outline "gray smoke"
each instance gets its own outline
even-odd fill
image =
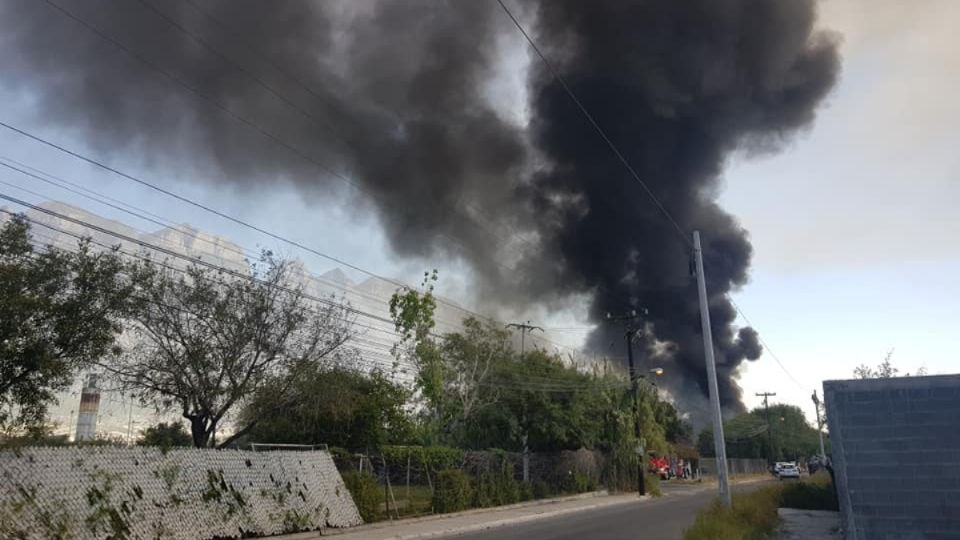
[[[689,249],[611,153],[542,64],[533,60],[528,80],[530,123],[519,126],[490,93],[505,56],[525,54],[515,29],[493,0],[463,2],[414,0],[321,2],[233,0],[8,0],[1,6],[4,86],[30,96],[41,121],[78,130],[99,154],[132,156],[168,170],[172,163],[242,187],[261,190],[286,182],[317,201],[340,201],[377,214],[395,252],[403,256],[455,255],[468,261],[486,298],[516,310],[533,303],[552,306],[573,294],[592,294],[591,316],[643,307],[651,314],[642,349],[645,364],[668,364],[667,384],[686,407],[702,406],[705,386],[695,289],[688,272]],[[835,42],[816,30],[814,0],[579,1],[545,0],[522,5],[522,16],[572,88],[684,230],[702,229],[723,403],[732,410],[742,407],[735,373],[743,360],[761,356],[757,336],[751,328],[736,329],[729,293],[746,282],[752,249],[743,228],[714,202],[726,156],[739,149],[775,150],[795,130],[811,124],[816,108],[836,80],[839,64]],[[604,352],[619,333],[613,327],[596,333],[589,343]]]

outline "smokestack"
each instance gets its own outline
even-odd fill
[[[684,409],[706,406],[696,292],[687,273],[689,249],[542,64],[534,58],[526,75],[526,104],[501,103],[494,88],[528,50],[495,1],[400,0],[320,2],[234,0],[122,1],[52,0],[57,6],[26,0],[0,6],[2,86],[28,96],[36,121],[81,134],[98,155],[120,154],[150,163],[175,163],[200,177],[266,192],[275,186],[292,186],[316,205],[346,204],[377,216],[397,256],[460,259],[471,268],[477,299],[493,309],[521,312],[531,306],[564,307],[574,298],[590,297],[590,317],[644,307],[651,317],[643,361],[670,369],[666,384]],[[839,67],[836,39],[816,28],[816,0],[546,0],[523,4],[522,19],[582,102],[685,231],[702,230],[722,404],[732,411],[743,407],[736,377],[742,363],[762,354],[753,328],[738,328],[729,295],[747,282],[752,251],[746,230],[716,203],[723,168],[733,152],[772,152],[813,122],[816,110],[836,80]],[[613,329],[603,329],[589,339],[594,349],[605,354]],[[504,110],[526,109],[522,121]]]
[[[100,399],[100,390],[98,386],[99,378],[99,374],[88,374],[85,378],[80,400],[79,410],[76,427],[75,442],[81,442],[92,441],[96,439],[96,433]]]

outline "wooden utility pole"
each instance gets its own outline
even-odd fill
[[[820,412],[821,407],[821,403],[816,391],[815,389],[812,395],[812,399],[815,405],[817,423],[819,439],[820,453],[821,463],[825,464],[826,460],[823,436],[823,425]]]
[[[641,497],[646,494],[645,483],[645,451],[642,447],[642,429],[639,414],[639,378],[636,370],[632,348],[632,341],[639,331],[635,326],[635,322],[639,319],[638,311],[634,310],[627,314],[619,316],[613,316],[607,313],[607,319],[613,321],[622,321],[625,325],[625,334],[627,347],[628,365],[632,396],[632,404],[635,428],[635,434],[637,441],[637,456],[638,493]]]
[[[770,419],[769,410],[768,398],[776,396],[775,392],[764,392],[760,393],[756,393],[755,396],[763,398],[767,426],[768,438],[768,463],[772,464],[775,460],[773,453],[772,426]]]
[[[539,330],[542,332],[544,332],[543,328],[530,324],[531,321],[527,321],[526,323],[510,323],[505,325],[506,328],[516,328],[520,330],[521,334],[521,357],[525,352],[525,337],[526,333],[531,332],[535,330]]]
[[[521,334],[521,361],[525,353],[525,336],[527,332],[531,332],[537,330],[544,332],[543,328],[530,324],[531,320],[524,323],[510,323],[504,326],[507,328],[516,328],[520,330]],[[523,441],[522,468],[522,477],[524,482],[529,482],[529,459],[528,434],[525,430],[522,436]]]

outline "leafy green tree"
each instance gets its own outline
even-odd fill
[[[130,322],[135,345],[102,364],[124,388],[160,410],[177,410],[188,420],[195,447],[217,446],[216,434],[224,418],[271,381],[292,379],[285,376],[302,365],[334,360],[354,352],[346,346],[352,335],[349,305],[330,299],[325,302],[310,301],[304,295],[301,285],[293,281],[290,264],[265,251],[259,261],[250,264],[248,275],[239,275],[194,263],[182,272],[164,263],[148,260],[128,264],[127,271],[133,278],[138,300]],[[260,420],[247,416],[246,422],[219,444],[222,448],[250,429]],[[289,386],[274,387],[279,402]]]
[[[771,458],[775,461],[794,460],[819,453],[819,440],[815,426],[810,425],[799,407],[783,404],[774,404],[769,407],[770,431],[768,436],[767,413],[763,407],[759,407],[749,412],[737,416],[723,423],[728,457],[757,458]],[[701,432],[698,442],[698,448],[702,455],[714,456],[712,429],[707,428]]]
[[[57,392],[69,386],[78,367],[102,357],[112,350],[121,331],[121,322],[132,288],[122,274],[123,265],[115,251],[94,251],[88,241],[80,241],[75,252],[52,248],[36,249],[30,238],[28,221],[22,216],[16,216],[0,227],[0,425],[41,423]]]
[[[883,362],[873,368],[865,364],[856,367],[853,372],[854,378],[861,379],[884,378],[890,378],[902,376],[907,377],[911,375],[909,372],[904,372],[901,376],[899,369],[892,364],[891,360],[894,351],[890,350],[886,355]],[[917,376],[922,376],[927,374],[927,369],[924,367],[919,367],[915,374]]]
[[[58,425],[45,422],[34,422],[6,429],[0,435],[0,447],[41,446],[65,446],[70,444],[69,437],[67,434],[56,435],[54,432]]]
[[[412,430],[412,423],[405,409],[409,393],[405,388],[390,381],[381,372],[361,373],[341,368],[326,368],[313,364],[294,372],[287,391],[277,391],[289,383],[279,379],[262,387],[241,412],[242,424],[255,423],[249,434],[249,439],[256,442],[275,443],[324,444],[364,451],[377,448],[385,444],[401,444],[409,442]]]
[[[438,271],[425,272],[420,291],[408,288],[396,291],[392,296],[389,305],[391,315],[401,339],[392,349],[397,362],[409,361],[416,367],[415,384],[424,405],[426,424],[425,434],[429,443],[436,442],[434,433],[439,432],[446,403],[444,387],[448,374],[437,340],[432,333],[435,326],[434,314],[436,309],[435,286],[438,279]]]
[[[161,422],[147,428],[136,443],[140,446],[150,446],[168,449],[174,447],[183,447],[192,445],[192,438],[181,422],[171,422],[169,423]]]

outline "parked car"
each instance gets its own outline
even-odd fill
[[[778,464],[777,475],[780,480],[787,478],[800,478],[800,470],[795,464],[791,463]]]

